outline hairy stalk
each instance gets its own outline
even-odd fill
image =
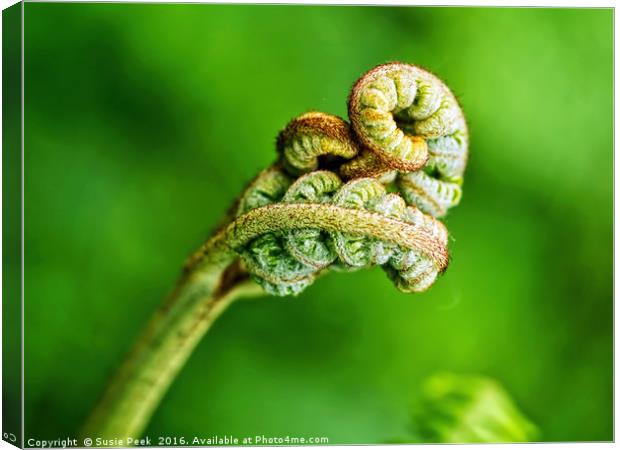
[[[235,254],[224,246],[213,246],[211,251],[181,277],[176,287],[150,320],[133,348],[109,385],[100,402],[89,418],[81,433],[82,438],[124,439],[138,436],[142,433],[157,405],[201,338],[224,310],[237,298],[261,294],[260,290],[234,262]]]
[[[116,439],[119,445],[127,444],[126,438],[139,436],[169,386],[201,338],[226,307],[235,299],[265,292],[278,296],[297,295],[321,275],[331,270],[348,271],[380,266],[398,289],[404,292],[420,292],[429,288],[448,265],[448,231],[438,219],[460,201],[462,177],[467,158],[468,134],[463,114],[450,90],[435,76],[414,65],[391,63],[372,69],[356,82],[349,98],[350,124],[341,118],[320,112],[310,112],[292,120],[277,138],[278,160],[249,183],[232,210],[226,224],[191,257],[176,288],[151,320],[111,383],[83,429],[82,437]]]

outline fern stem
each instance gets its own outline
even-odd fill
[[[164,395],[200,340],[224,310],[235,300],[241,297],[256,295],[262,292],[258,286],[248,278],[235,262],[235,254],[222,246],[214,246],[209,253],[201,258],[201,263],[186,271],[173,291],[152,317],[118,371],[113,378],[100,401],[88,419],[81,433],[81,444],[86,437],[92,439],[96,446],[96,438],[114,440],[120,446],[128,446],[127,437],[136,438],[140,436]]]

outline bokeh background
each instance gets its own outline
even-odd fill
[[[424,378],[438,371],[485,375],[500,382],[547,441],[612,440],[612,111],[612,9],[558,9],[270,6],[26,3],[25,8],[25,101],[26,437],[53,438],[74,434],[142,325],[173,284],[187,255],[205,239],[244,184],[274,159],[274,137],[290,118],[310,109],[346,116],[346,96],[356,77],[379,63],[396,60],[419,64],[439,74],[459,96],[471,128],[471,153],[462,202],[446,219],[452,236],[450,268],[429,292],[415,296],[398,293],[380,270],[325,276],[297,298],[264,298],[234,304],[205,338],[169,392],[146,432],[153,436],[231,435],[328,436],[331,443],[378,443],[408,440],[412,409]]]

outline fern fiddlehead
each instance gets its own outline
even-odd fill
[[[400,63],[380,65],[363,75],[353,86],[348,105],[350,124],[342,118],[321,112],[306,113],[291,121],[276,139],[277,161],[257,176],[242,193],[225,224],[187,261],[182,277],[168,299],[156,313],[87,422],[82,433],[84,437],[108,437],[116,439],[139,435],[170,384],[201,337],[230,302],[239,297],[259,294],[258,286],[272,295],[296,295],[312,284],[317,277],[332,270],[349,271],[380,265],[397,288],[405,292],[419,292],[428,289],[448,265],[448,231],[438,219],[460,201],[462,177],[467,159],[468,135],[464,116],[454,95],[437,77],[416,66]]]
[[[415,204],[425,212],[437,217],[444,216],[449,208],[458,204],[461,196],[461,182],[467,159],[468,145],[468,131],[464,116],[455,96],[439,78],[416,66],[400,63],[392,63],[379,66],[362,76],[354,86],[349,99],[349,113],[355,135],[365,148],[360,157],[361,163],[354,160],[347,167],[349,175],[386,173],[390,170],[398,170],[397,185],[404,199],[410,204]]]
[[[299,228],[301,217],[290,210],[291,218],[297,223],[283,224],[281,229],[265,233],[249,241],[247,245],[236,250],[241,256],[246,268],[269,293],[277,295],[296,294],[311,283],[318,272],[336,263],[335,268],[350,270],[377,265],[389,265],[389,273],[397,271],[407,278],[406,274],[415,272],[412,266],[419,262],[435,275],[445,269],[447,262],[447,235],[442,224],[430,216],[424,216],[415,206],[408,206],[400,196],[394,193],[387,193],[384,184],[372,178],[362,178],[343,183],[337,175],[329,171],[314,171],[299,178],[278,198],[272,198],[263,210],[257,209],[256,223],[261,222],[257,213],[267,214],[267,205],[281,204],[306,209],[305,205],[314,205],[315,227]],[[332,217],[352,215],[352,210],[358,212],[355,221],[348,230],[344,219],[339,223],[328,221]],[[417,236],[417,241],[403,240],[397,236],[384,233],[391,227],[399,228],[400,235]],[[405,290],[422,290],[429,285],[412,282]],[[261,189],[258,182],[244,194],[254,198],[256,189]],[[372,217],[373,223],[366,219]]]
[[[339,117],[319,112],[309,112],[292,120],[278,136],[276,146],[279,152],[283,155],[285,163],[293,173],[304,173],[317,169],[319,165],[319,158],[338,157],[349,159],[357,155],[359,151],[357,144],[353,138],[348,123]]]

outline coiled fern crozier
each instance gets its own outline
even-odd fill
[[[291,121],[277,138],[277,161],[253,180],[241,195],[222,226],[188,261],[176,287],[151,320],[86,423],[81,437],[94,439],[98,437],[120,441],[140,435],[161,398],[197,343],[218,316],[234,299],[265,292],[275,295],[297,295],[319,276],[331,270],[348,271],[380,265],[399,290],[416,293],[428,289],[448,265],[447,230],[438,219],[459,202],[468,149],[468,132],[462,111],[448,87],[434,75],[416,66],[402,63],[388,63],[366,72],[354,85],[348,103],[350,124],[338,117],[319,112],[306,113]]]

